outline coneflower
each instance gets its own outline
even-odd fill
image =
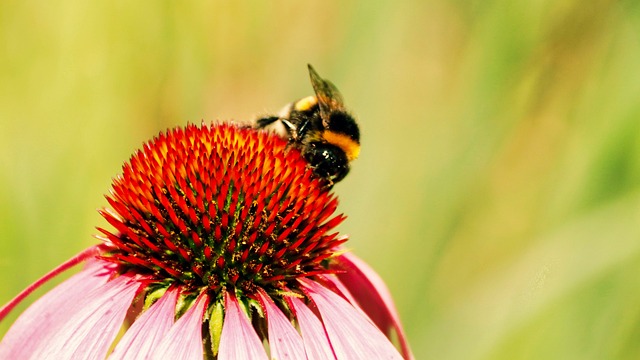
[[[0,309],[0,319],[37,287],[75,264],[84,263],[84,269],[37,300],[15,322],[0,343],[0,359],[10,359],[408,359],[412,357],[389,292],[373,270],[341,246],[347,239],[331,231],[346,217],[335,214],[338,199],[317,179],[297,150],[287,146],[287,141],[269,133],[225,123],[172,129],[157,136],[129,159],[106,198],[111,208],[99,211],[114,229],[98,229],[102,243],[84,251],[46,275]],[[398,340],[399,352],[390,340],[394,333]]]

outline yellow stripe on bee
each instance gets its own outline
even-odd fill
[[[310,109],[317,104],[317,98],[314,96],[309,96],[307,97],[302,99],[296,102],[294,106],[295,110],[298,111],[302,112],[306,111]]]
[[[360,145],[355,141],[348,136],[343,134],[338,133],[328,130],[323,131],[323,138],[329,143],[338,147],[344,151],[349,161],[356,159],[359,155],[360,149]]]

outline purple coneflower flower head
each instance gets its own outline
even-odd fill
[[[37,300],[15,322],[0,343],[0,359],[354,359],[413,359],[388,290],[373,270],[341,246],[347,239],[332,231],[345,217],[336,214],[337,200],[315,176],[297,150],[275,135],[230,124],[214,124],[172,129],[159,135],[136,152],[113,182],[112,190],[106,197],[111,207],[100,212],[115,230],[100,229],[102,244],[89,248],[37,281],[0,310],[0,319],[37,287],[75,264],[84,263],[84,269]],[[396,335],[399,351],[390,339]]]

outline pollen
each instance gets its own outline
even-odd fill
[[[298,111],[307,111],[314,107],[318,102],[316,96],[309,96],[297,101],[294,106],[295,110]]]
[[[204,287],[214,290],[230,286],[248,291],[257,288],[286,289],[287,283],[298,278],[328,272],[325,261],[344,240],[330,231],[344,219],[344,215],[335,215],[337,200],[314,175],[298,150],[287,146],[287,141],[271,133],[227,123],[188,125],[166,131],[145,144],[123,166],[122,173],[114,179],[111,192],[106,196],[110,208],[99,211],[115,230],[98,229],[108,249],[103,258],[121,266],[122,271],[135,270],[157,281],[177,281],[195,290]]]

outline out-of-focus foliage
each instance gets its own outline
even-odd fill
[[[256,114],[278,111],[283,104],[311,93],[305,65],[312,62],[320,74],[336,83],[361,122],[363,149],[349,176],[335,188],[348,219],[341,229],[352,236],[350,247],[379,271],[391,288],[418,359],[629,359],[640,358],[640,75],[640,7],[633,1],[526,0],[332,1],[222,1],[214,2],[120,1],[48,2],[4,0],[0,10],[0,304],[47,271],[93,242],[94,225],[107,226],[94,210],[107,204],[102,197],[121,165],[142,142],[170,126],[215,119],[249,120]],[[0,325],[3,334],[17,313]]]

